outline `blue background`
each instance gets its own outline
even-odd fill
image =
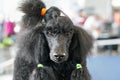
[[[92,57],[88,57],[87,61],[87,65],[90,73],[92,77],[92,80],[120,80],[120,56],[94,56]]]

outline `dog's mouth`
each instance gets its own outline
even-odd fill
[[[54,61],[56,63],[61,63],[67,61],[64,59],[53,59],[55,60],[51,60]]]
[[[64,55],[52,55],[54,54],[50,55],[50,59],[54,62],[56,63],[60,63],[65,62],[68,58],[68,56]]]
[[[53,62],[58,63],[62,63],[66,61],[67,60],[52,60]]]

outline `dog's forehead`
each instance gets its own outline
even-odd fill
[[[46,25],[46,27],[57,27],[66,28],[71,27],[72,29],[73,25],[73,24],[71,20],[67,17],[64,17],[63,16],[53,19],[49,20]]]

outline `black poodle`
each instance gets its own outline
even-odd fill
[[[50,7],[46,12],[43,16],[42,14],[41,16],[42,10],[45,6],[43,2],[39,0],[28,0],[24,2],[20,8],[25,14],[22,21],[23,30],[22,30],[20,35],[21,35],[19,43],[19,48],[14,64],[14,75],[13,80],[91,80],[90,77],[89,73],[86,66],[86,57],[92,46],[93,41],[91,37],[87,32],[80,28],[74,25],[70,19],[66,16],[61,16],[61,10],[55,7]]]

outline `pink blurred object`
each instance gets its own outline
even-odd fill
[[[5,22],[4,27],[5,25],[5,33],[6,35],[10,35],[14,33],[14,24],[15,26],[14,22],[13,22],[7,21],[9,22]]]

